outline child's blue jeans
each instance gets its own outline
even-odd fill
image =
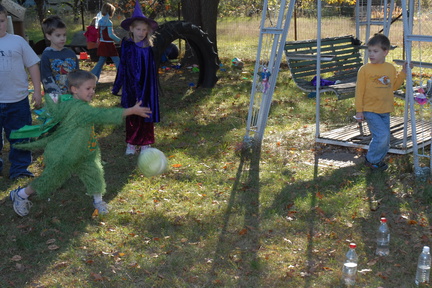
[[[26,125],[31,125],[32,121],[31,116],[31,112],[28,98],[26,98],[16,103],[0,103],[0,132],[3,128],[6,137],[10,144],[9,161],[11,166],[9,176],[12,179],[16,178],[22,175],[33,175],[27,169],[31,162],[32,161],[31,152],[14,148],[12,144],[27,140],[29,139],[10,139],[9,137],[12,130],[16,130]],[[0,152],[3,148],[4,141],[2,132],[0,135]]]
[[[91,71],[91,73],[93,73],[99,79],[104,65],[105,65],[106,62],[108,57],[100,56],[99,55],[99,59],[97,63]],[[114,63],[116,67],[117,68],[118,68],[120,61],[120,60],[119,56],[113,56],[111,57],[110,57]]]
[[[383,160],[389,150],[390,146],[390,113],[384,113],[380,114],[371,112],[363,112],[364,117],[367,122],[369,130],[370,130],[372,137],[366,157],[367,161],[371,163],[376,164]]]

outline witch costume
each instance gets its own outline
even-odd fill
[[[118,125],[122,123],[124,108],[100,108],[91,106],[86,102],[75,98],[71,95],[61,95],[58,103],[55,103],[51,97],[45,96],[46,109],[41,113],[43,124],[24,127],[11,133],[11,137],[18,138],[25,138],[41,136],[38,140],[26,143],[15,144],[16,148],[27,150],[35,150],[44,149],[44,159],[45,167],[41,175],[30,184],[37,192],[40,197],[47,198],[53,192],[59,188],[75,173],[85,185],[89,195],[105,194],[106,187],[101,159],[100,150],[95,137],[94,124],[114,124]]]
[[[121,105],[125,108],[133,107],[137,101],[142,101],[141,106],[150,108],[152,112],[150,118],[144,118],[136,115],[126,116],[126,141],[128,144],[141,146],[153,144],[155,142],[154,135],[154,127],[153,122],[160,122],[159,105],[159,99],[157,71],[152,48],[148,43],[147,37],[142,42],[135,43],[132,38],[127,38],[122,41],[121,46],[121,55],[120,62],[112,91],[113,95],[117,95],[122,88],[121,99]],[[132,17],[125,20],[121,23],[121,27],[128,31],[132,23],[136,20],[143,20],[148,24],[150,29],[154,31],[158,26],[156,22],[144,16],[141,10],[139,2],[137,1]]]

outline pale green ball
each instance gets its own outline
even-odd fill
[[[138,156],[138,166],[144,176],[149,177],[160,175],[166,171],[168,166],[168,162],[163,152],[155,148],[147,148]]]

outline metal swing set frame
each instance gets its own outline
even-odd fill
[[[288,1],[284,0],[279,1],[279,9],[270,9],[267,0],[263,4],[263,9],[260,27],[260,32],[248,113],[246,132],[243,140],[246,147],[262,142],[278,74],[291,21],[295,7],[295,0]],[[404,94],[405,102],[404,117],[392,119],[392,125],[397,128],[398,144],[390,148],[390,153],[403,154],[414,153],[414,165],[416,172],[419,168],[419,157],[424,156],[418,150],[431,144],[431,137],[422,138],[418,143],[418,123],[414,107],[413,89],[408,89]],[[382,27],[382,32],[388,36],[395,5],[394,0],[382,0],[383,18],[379,20],[371,19],[372,0],[366,0],[366,20],[360,19],[360,1],[356,1],[356,37],[365,43],[370,36],[371,27],[378,25]],[[362,134],[365,129],[358,129],[356,124],[323,133],[320,132],[320,100],[321,86],[316,85],[316,115],[315,142],[351,147],[368,148],[368,143],[355,142],[350,140],[356,138],[355,132],[349,140],[335,139],[335,135],[355,130]],[[413,41],[423,41],[432,42],[432,36],[420,35],[413,35],[413,15],[409,15],[408,10],[413,11],[414,0],[402,0],[404,31],[404,46],[406,50],[406,61],[411,62],[412,53],[411,48]],[[316,75],[317,83],[320,83],[321,62],[325,61],[321,55],[321,1],[317,1],[317,20],[316,59]],[[413,79],[409,68],[406,83],[406,87],[413,87]],[[365,36],[361,37],[361,26],[365,26]],[[366,49],[364,55],[364,64],[368,59]],[[428,126],[424,126],[425,122],[421,121],[422,131]]]

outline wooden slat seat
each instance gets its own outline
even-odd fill
[[[330,91],[335,93],[339,99],[346,99],[354,96],[358,69],[362,66],[362,57],[360,51],[360,41],[352,36],[348,36],[334,37],[321,39],[321,61],[320,78],[333,81],[338,80],[338,84],[320,87],[320,92],[326,92]],[[316,92],[316,87],[310,82],[316,74],[317,65],[316,61],[317,45],[317,40],[305,40],[301,41],[287,41],[285,44],[285,53],[290,71],[293,79],[298,87],[305,92]]]

